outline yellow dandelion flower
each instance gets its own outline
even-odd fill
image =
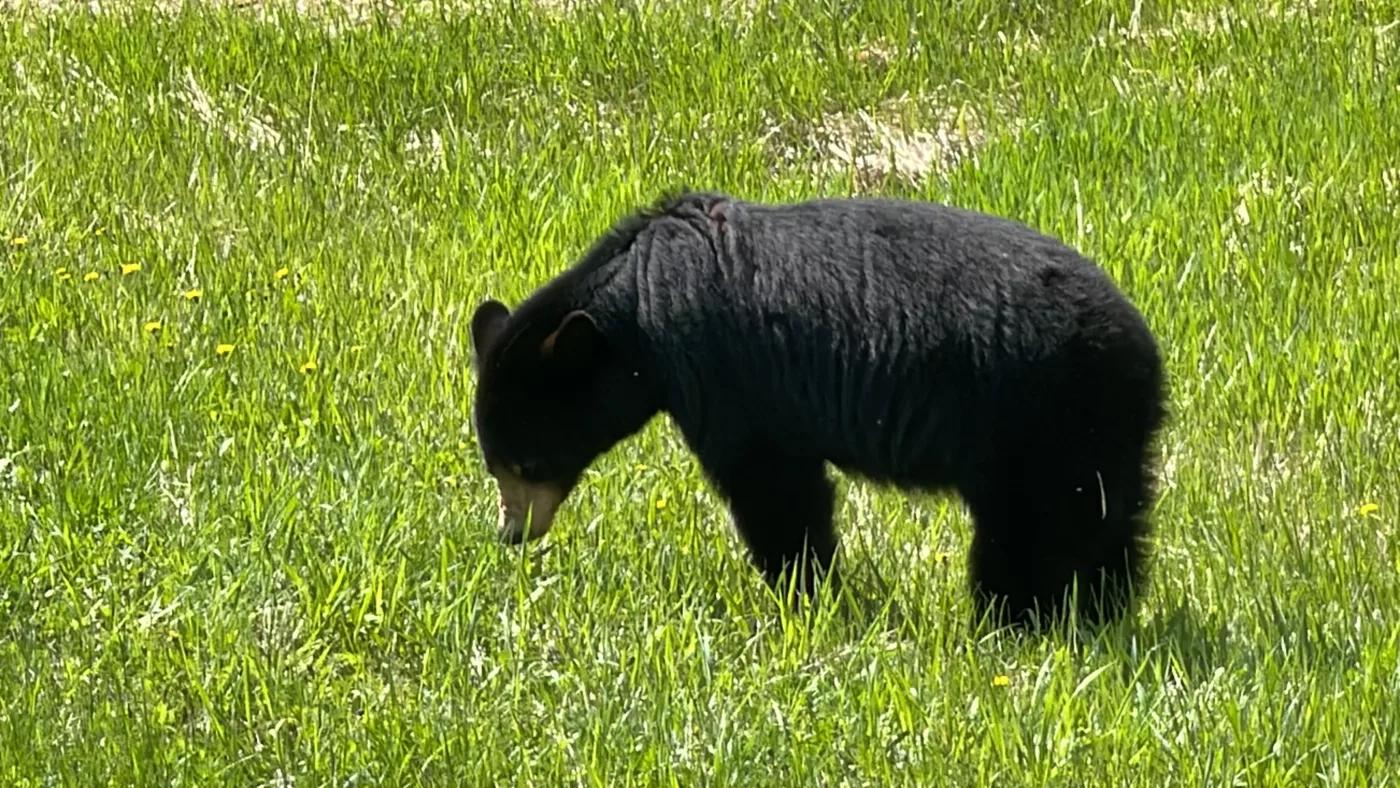
[[[93,281],[97,280],[100,276],[99,272],[94,271],[90,271],[83,276],[84,281]]]
[[[667,500],[664,498],[662,498],[657,500],[655,505],[656,509],[660,510],[665,509],[667,505]]]
[[[363,345],[353,345],[349,348],[350,352],[355,353],[360,353],[363,349]]]
[[[946,552],[940,552],[936,554],[935,559],[937,563],[945,563],[950,559],[950,554]]]
[[[27,236],[15,236],[10,240],[11,245],[18,247],[26,245],[28,242]]]
[[[309,360],[301,365],[300,370],[303,373],[308,373],[315,370],[317,368],[314,360]]]
[[[149,333],[155,333],[160,331],[163,325],[158,321],[150,321],[144,324],[144,330]]]
[[[54,271],[54,275],[61,280],[65,280],[71,277],[71,275],[66,267],[60,267]]]
[[[142,267],[140,263],[121,264],[121,272],[123,275],[127,275],[141,271],[141,267]]]
[[[98,227],[95,232],[95,236],[102,237],[106,232],[106,227]]]
[[[1010,682],[1010,677],[1006,675],[997,675],[992,681],[993,686],[1002,687],[1009,686]]]
[[[1380,506],[1373,502],[1367,502],[1357,508],[1357,514],[1363,516],[1379,512]]]
[[[282,267],[275,272],[275,278],[279,280],[283,279],[289,275],[289,269],[286,267]]]
[[[226,343],[217,345],[215,351],[216,355],[227,355],[233,352],[234,349],[234,345]]]
[[[202,296],[204,292],[200,289],[192,289],[184,292],[183,297],[187,300],[199,300]]]

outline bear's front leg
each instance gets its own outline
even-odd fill
[[[766,581],[782,594],[797,571],[796,589],[807,595],[814,593],[819,577],[834,581],[832,560],[838,545],[833,525],[834,487],[820,458],[790,456],[764,443],[754,442],[719,462],[706,462],[707,472],[728,504],[735,526],[748,547],[752,560]]]

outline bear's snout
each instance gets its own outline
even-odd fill
[[[547,484],[532,484],[506,474],[497,477],[499,496],[498,539],[509,544],[518,544],[543,537],[551,528],[558,507],[563,497],[559,489]]]

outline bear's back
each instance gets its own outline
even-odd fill
[[[780,206],[727,200],[709,213],[654,223],[641,246],[645,303],[652,343],[673,368],[672,411],[692,411],[691,423],[712,425],[738,417],[762,426],[773,438],[821,452],[839,465],[857,465],[881,476],[900,476],[909,456],[927,456],[927,445],[944,446],[951,464],[982,431],[978,403],[1006,384],[1008,370],[1033,370],[1037,361],[1053,356],[1075,330],[1081,310],[1115,299],[1116,291],[1099,268],[1059,242],[1012,221],[936,204],[876,199],[824,199]]]

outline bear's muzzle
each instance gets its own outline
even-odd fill
[[[500,474],[497,478],[499,495],[498,539],[512,545],[541,538],[550,530],[563,495],[557,487],[547,484],[532,484],[508,474]]]

